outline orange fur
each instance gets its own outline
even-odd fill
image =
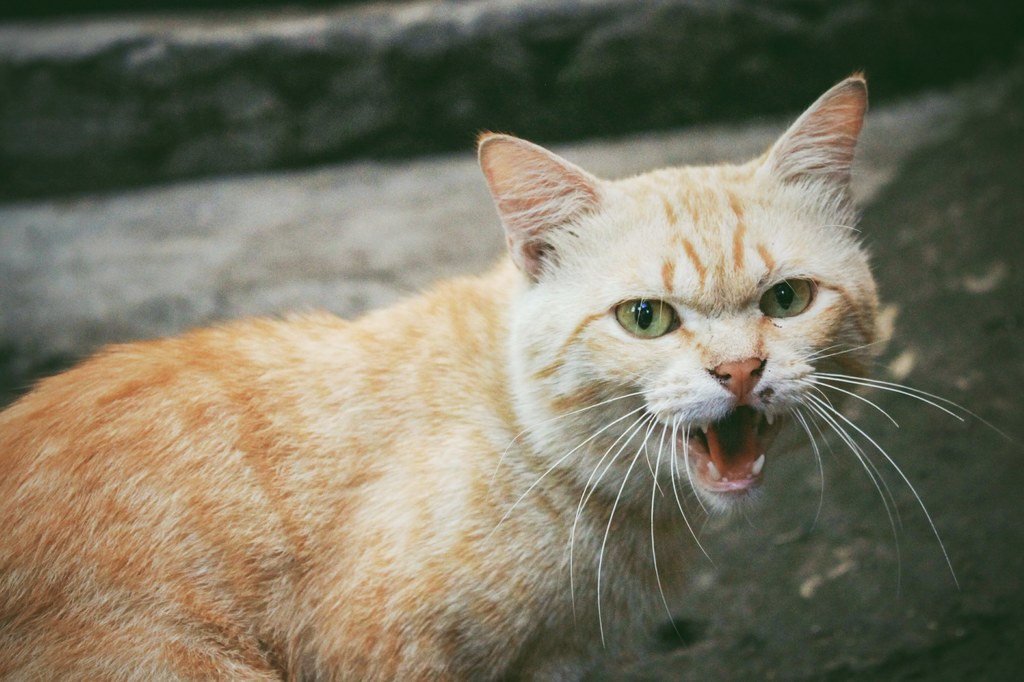
[[[707,271],[691,240],[687,239],[683,239],[682,244],[686,255],[691,262],[699,280],[698,287],[704,289]]]
[[[787,371],[799,380],[811,368],[801,352],[872,340],[876,300],[865,257],[847,233],[822,226],[853,219],[835,183],[844,179],[863,108],[863,83],[855,80],[830,90],[764,157],[742,166],[670,169],[616,182],[602,181],[540,147],[506,136],[481,136],[481,163],[507,233],[511,256],[481,277],[456,279],[387,309],[347,322],[325,314],[239,322],[166,339],[112,347],[60,376],[47,379],[0,415],[0,677],[6,679],[408,680],[579,679],[604,656],[634,649],[663,614],[661,593],[677,596],[694,543],[673,503],[654,494],[672,483],[665,442],[683,442],[675,427],[728,419],[733,398],[712,376],[715,366],[747,357],[766,358],[783,398]],[[762,315],[757,303],[777,277],[815,277],[820,300],[807,316],[778,321]],[[631,336],[614,312],[624,300],[655,298],[675,310],[679,324],[654,340]],[[758,410],[775,410],[766,392]],[[654,456],[658,471],[637,461]],[[860,354],[835,361],[855,366]],[[745,258],[749,243],[761,258]]]

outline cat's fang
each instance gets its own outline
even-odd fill
[[[718,470],[714,463],[709,460],[707,463],[707,468],[709,476],[712,480],[717,482],[722,480],[722,475]]]
[[[771,426],[774,424],[775,416],[771,413],[763,413],[763,417],[769,426]]]
[[[683,454],[695,475],[694,482],[706,492],[734,498],[744,494],[760,485],[766,464],[766,452],[780,425],[781,421],[749,406],[740,406],[721,419],[706,424],[694,422],[686,433]]]

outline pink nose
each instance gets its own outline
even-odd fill
[[[713,369],[709,371],[720,383],[736,396],[739,402],[743,402],[746,397],[750,394],[762,375],[766,360],[760,358],[752,357],[744,360],[721,363]]]

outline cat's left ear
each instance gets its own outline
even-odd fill
[[[763,171],[786,183],[805,181],[822,181],[845,194],[848,190],[856,143],[862,127],[867,107],[867,86],[863,75],[857,74],[842,81],[828,90],[800,116],[770,149],[762,165]]]
[[[512,259],[520,269],[535,281],[539,278],[545,261],[552,257],[550,238],[554,230],[572,223],[598,206],[600,195],[600,181],[584,170],[540,146],[512,136],[497,134],[483,134],[478,143],[479,162],[505,230],[507,243]]]

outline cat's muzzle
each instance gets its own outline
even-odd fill
[[[723,419],[703,425],[692,425],[686,432],[686,442],[680,443],[693,483],[710,492],[729,495],[741,494],[758,486],[763,478],[766,452],[781,426],[781,420],[772,419],[765,414],[751,407],[739,406]]]

